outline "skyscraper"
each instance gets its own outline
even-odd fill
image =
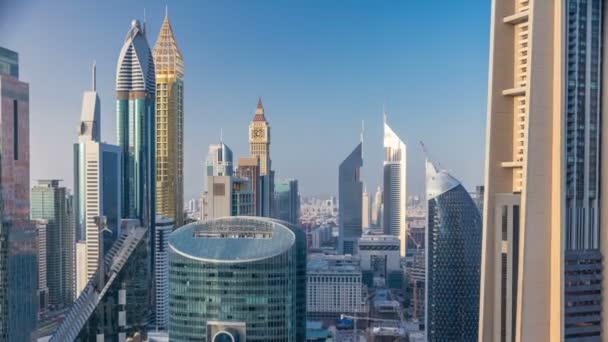
[[[363,165],[362,152],[362,142],[360,142],[344,161],[339,165],[339,207],[339,218],[338,252],[342,254],[349,254],[354,255],[357,250],[357,242],[362,234],[362,196],[363,186],[360,177],[360,170]]]
[[[485,187],[479,341],[598,341],[607,339],[608,321],[605,317],[608,302],[605,297],[608,279],[605,269],[608,244],[608,230],[603,229],[608,221],[608,212],[602,202],[608,195],[608,183],[603,179],[608,159],[607,149],[602,146],[608,131],[608,120],[602,117],[602,106],[607,96],[602,67],[606,59],[605,0],[538,1],[493,0],[492,15],[486,146]]]
[[[155,302],[156,306],[155,311],[155,321],[157,330],[166,330],[168,323],[168,275],[168,250],[169,236],[175,227],[174,221],[157,215],[156,226],[155,245],[156,249],[155,254]]]
[[[384,150],[385,154],[383,176],[384,187],[383,198],[383,228],[385,234],[393,235],[399,237],[401,246],[400,251],[402,257],[405,257],[406,243],[406,146],[403,142],[389,126],[385,114],[384,117]]]
[[[283,179],[276,181],[275,186],[274,204],[273,213],[275,218],[288,222],[294,225],[298,224],[300,212],[300,204],[298,188],[298,181],[294,179]]]
[[[68,202],[68,194],[66,188],[59,185],[60,180],[39,180],[37,185],[33,187],[31,195],[31,217],[35,220],[46,220],[46,284],[48,288],[48,303],[56,308],[71,304],[74,298],[75,280],[74,274],[75,236],[71,222],[73,215],[71,211],[71,206]]]
[[[8,323],[9,319],[8,312],[9,303],[8,296],[8,265],[9,245],[8,228],[4,221],[3,204],[2,194],[0,190],[0,341],[8,341]],[[0,163],[2,162],[0,157]]]
[[[0,47],[0,59],[2,66],[0,73],[0,136],[1,182],[4,207],[5,223],[8,227],[9,237],[9,340],[16,341],[28,340],[35,327],[38,304],[36,300],[37,284],[37,248],[36,229],[30,221],[29,203],[30,195],[29,176],[29,85],[19,80],[18,53]]]
[[[364,186],[364,190],[362,194],[362,228],[365,229],[369,229],[370,227],[370,201],[369,194]]]
[[[250,188],[250,179],[233,176],[209,176],[207,179],[208,189],[204,194],[201,220],[205,221],[217,218],[232,216],[254,216],[254,195]]]
[[[206,177],[213,176],[232,176],[234,172],[233,167],[233,154],[231,149],[227,145],[222,142],[218,144],[213,144],[209,145],[207,158],[206,161]]]
[[[271,204],[273,189],[274,175],[271,169],[270,148],[270,127],[264,115],[264,108],[260,97],[258,101],[255,115],[249,126],[249,133],[250,155],[259,159],[261,183],[260,190],[260,215],[266,217],[270,217],[271,213]]]
[[[208,341],[304,341],[306,316],[306,238],[304,232],[283,221],[254,217],[228,217],[205,222],[191,223],[171,233],[169,240],[169,340],[179,342],[197,339]],[[210,305],[197,305],[192,303],[206,303]]]
[[[108,250],[119,235],[119,228],[121,216],[121,189],[122,153],[120,147],[101,142],[101,128],[100,101],[96,88],[96,69],[94,64],[92,74],[92,90],[83,93],[80,127],[78,141],[74,146],[74,208],[76,241],[78,241],[76,257],[76,275],[77,283],[75,293],[76,298],[97,269],[99,249]],[[109,232],[104,233],[104,245],[100,246],[97,218],[101,216],[105,217]]]
[[[183,223],[183,141],[184,119],[184,64],[182,56],[175,39],[168,17],[167,10],[162,24],[158,38],[153,50],[156,77],[156,208],[158,213],[164,217],[175,219],[175,226],[180,227]]]
[[[118,144],[122,151],[122,215],[126,218],[136,218],[142,220],[143,225],[153,230],[155,217],[155,94],[155,70],[153,58],[147,42],[144,29],[138,20],[133,20],[119,55],[116,73],[117,127]]]
[[[463,186],[445,170],[439,170],[427,159],[426,168],[427,215],[426,250],[426,318],[425,324],[428,342],[443,341],[473,341],[477,339],[479,311],[479,291],[481,243],[481,218],[477,205]]]
[[[253,194],[254,198],[254,216],[261,216],[260,200],[260,191],[261,193],[260,185],[261,181],[260,177],[260,173],[259,158],[255,157],[248,157],[246,158],[239,158],[238,163],[237,172],[237,176],[242,177],[248,178],[250,182],[251,190]]]

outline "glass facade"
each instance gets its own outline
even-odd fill
[[[426,320],[427,337],[429,342],[440,341],[477,341],[478,330],[481,242],[481,217],[477,206],[463,186],[450,177],[449,182],[440,184],[439,192],[428,195],[427,259]],[[435,175],[436,179],[449,176],[443,171]],[[427,180],[427,193],[429,188],[429,180]]]
[[[339,239],[338,252],[342,254],[347,254],[354,255],[357,249],[356,245],[358,240],[362,234],[362,199],[363,185],[360,179],[360,169],[363,165],[362,152],[362,143],[359,143],[344,161],[339,166],[339,221]]]
[[[239,217],[233,217],[192,224],[183,227],[171,234],[169,241],[169,337],[171,341],[207,341],[207,323],[213,321],[245,323],[247,341],[304,341],[306,302],[306,254],[304,233],[282,221]]]

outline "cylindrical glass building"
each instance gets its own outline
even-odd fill
[[[228,217],[203,222],[192,223],[173,232],[169,238],[169,337],[171,341],[222,341],[228,334],[240,340],[255,341],[303,341],[305,334],[306,251],[304,233],[286,222],[258,217]]]

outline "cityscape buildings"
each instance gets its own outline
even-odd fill
[[[76,287],[75,294],[76,298],[97,269],[99,250],[108,251],[120,233],[119,229],[120,221],[122,217],[121,194],[122,153],[120,147],[101,142],[101,112],[100,101],[96,88],[96,68],[94,64],[92,74],[92,90],[83,92],[81,119],[78,140],[74,145],[74,206],[76,245],[76,256],[75,269]],[[99,240],[99,232],[98,219],[101,215],[105,218],[108,230],[104,233],[103,246]]]
[[[257,105],[255,115],[249,126],[249,136],[250,156],[259,159],[260,179],[260,215],[266,217],[271,217],[271,207],[272,195],[274,191],[274,174],[271,169],[270,148],[270,127],[264,115],[264,108],[260,97]]]
[[[201,220],[205,221],[217,218],[232,216],[254,216],[254,195],[251,189],[249,179],[233,176],[209,176],[207,179],[208,189],[204,194]]]
[[[237,176],[242,177],[248,178],[250,182],[251,190],[254,196],[254,216],[261,216],[261,199],[260,197],[261,193],[261,189],[260,166],[258,157],[246,157],[242,158],[239,158],[238,163],[237,172]]]
[[[31,216],[33,220],[45,220],[46,225],[45,229],[46,241],[40,241],[45,245],[46,255],[46,285],[48,289],[48,304],[57,308],[62,306],[71,304],[74,298],[75,284],[74,270],[75,240],[74,226],[70,222],[74,216],[69,203],[67,189],[59,185],[60,180],[39,180],[37,185],[32,188],[31,197]]]
[[[494,0],[492,8],[486,147],[485,190],[480,305],[479,340],[552,341],[605,341],[608,322],[602,314],[608,306],[604,296],[608,281],[604,271],[608,237],[605,229],[601,229],[608,218],[608,213],[601,199],[608,195],[608,187],[602,176],[607,156],[603,144],[608,127],[602,117],[602,103],[605,97],[602,69],[605,59],[605,1],[573,1],[563,2]]]
[[[285,341],[305,341],[306,299],[306,244],[303,232],[283,221],[254,217],[226,217],[209,221],[189,224],[173,232],[169,237],[169,340],[174,341],[188,341],[206,336],[205,340],[224,341],[217,337],[210,339],[216,334],[236,334],[238,340],[256,341],[280,340]],[[209,305],[191,305],[205,301]]]
[[[29,84],[19,80],[19,57],[16,52],[0,47],[0,63],[2,67],[0,74],[0,132],[1,182],[4,208],[4,223],[8,226],[9,248],[8,282],[9,310],[9,340],[22,341],[29,339],[29,335],[35,327],[38,308],[37,297],[37,235],[35,226],[30,221],[30,178],[29,135]]]
[[[402,257],[405,256],[406,250],[406,150],[406,146],[387,123],[386,113],[384,116],[384,145],[383,192],[383,225],[384,233],[400,237],[400,252]]]
[[[376,235],[366,234],[361,237],[358,243],[362,274],[364,283],[370,287],[374,285],[374,279],[383,279],[387,287],[396,289],[402,287],[402,282],[403,272],[401,268],[400,251],[400,242],[399,238],[391,235]]]
[[[439,341],[453,341],[476,340],[478,331],[481,246],[481,217],[477,205],[460,182],[444,170],[439,170],[427,159],[426,166],[427,223],[426,246],[426,320],[427,338],[428,342]]]
[[[233,154],[231,149],[222,141],[218,144],[211,144],[208,149],[208,155],[206,161],[206,177],[215,176],[233,176],[234,172],[233,163]]]
[[[362,234],[362,199],[363,185],[360,179],[360,169],[363,165],[362,152],[362,140],[339,166],[338,188],[339,194],[339,215],[338,252],[341,254],[347,254],[354,255],[357,251],[357,242]]]
[[[362,195],[362,229],[366,230],[370,228],[370,201],[369,194],[364,185],[364,189]]]
[[[300,210],[300,203],[298,187],[298,181],[294,179],[283,179],[275,181],[275,189],[273,214],[275,218],[286,221],[297,226],[299,220]]]
[[[174,219],[176,228],[183,224],[183,153],[184,109],[184,64],[182,55],[178,48],[168,16],[167,9],[153,52],[156,83],[156,206],[157,213],[165,217]]]

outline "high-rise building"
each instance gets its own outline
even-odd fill
[[[180,227],[183,223],[183,148],[184,114],[184,63],[181,53],[178,48],[168,16],[167,10],[162,24],[158,38],[153,50],[156,76],[156,207],[158,215],[175,220],[175,226]]]
[[[261,216],[261,207],[260,203],[261,199],[260,197],[261,193],[260,185],[261,185],[260,171],[259,158],[255,157],[248,157],[244,158],[239,158],[237,172],[237,176],[242,177],[248,178],[250,182],[251,190],[254,196],[254,216]]]
[[[369,229],[370,227],[370,201],[369,194],[364,186],[364,190],[362,194],[362,228],[365,229]]]
[[[36,296],[38,303],[38,317],[41,317],[49,308],[49,292],[47,274],[47,230],[48,220],[42,219],[32,221],[36,228],[37,250],[37,296]]]
[[[255,115],[249,126],[250,157],[257,157],[259,161],[260,175],[260,215],[266,217],[271,217],[272,198],[274,182],[274,174],[271,169],[270,148],[270,126],[265,117],[261,97],[258,101]]]
[[[8,265],[9,245],[8,228],[4,221],[4,215],[2,194],[0,191],[0,341],[8,341],[8,319],[9,321],[8,312],[9,303],[8,296]],[[0,159],[0,163],[2,163],[1,158]]]
[[[29,201],[30,197],[29,126],[29,85],[19,80],[18,53],[0,47],[0,62],[2,66],[0,72],[0,131],[1,187],[4,205],[5,223],[8,227],[9,243],[9,338],[12,342],[29,340],[30,334],[35,328],[38,306],[37,299],[37,242],[35,226],[30,222]]]
[[[273,214],[275,218],[286,221],[297,226],[300,212],[300,204],[298,188],[298,181],[294,179],[283,179],[275,182],[275,190]]]
[[[171,233],[169,240],[169,339],[176,342],[200,339],[207,341],[304,341],[306,316],[306,240],[304,232],[283,221],[254,217],[231,217],[189,224]],[[227,339],[221,334],[232,335],[233,339]],[[204,302],[211,305],[191,305]]]
[[[384,155],[383,188],[383,228],[385,234],[393,235],[399,237],[401,246],[400,249],[401,256],[404,257],[406,252],[406,150],[406,146],[388,124],[385,113],[384,118]]]
[[[222,142],[218,144],[213,144],[209,145],[208,153],[206,161],[206,177],[213,176],[232,176],[234,172],[233,165],[233,154],[231,149],[225,144]]]
[[[204,197],[201,220],[205,221],[217,218],[232,216],[254,216],[254,195],[251,188],[249,179],[232,176],[208,176],[207,181],[209,189],[204,193]]]
[[[441,341],[472,341],[477,340],[479,309],[479,289],[481,250],[481,217],[477,206],[465,188],[445,170],[439,170],[427,159],[426,166],[427,219],[426,252],[426,320],[425,324],[428,342]]]
[[[374,227],[381,227],[383,223],[383,206],[382,202],[383,198],[383,192],[381,187],[379,186],[376,191],[372,205],[371,216],[371,222]]]
[[[96,68],[94,64],[92,74],[92,90],[83,92],[83,97],[78,142],[74,144],[74,207],[76,244],[76,284],[75,297],[77,297],[97,268],[98,262],[99,248],[107,252],[120,233],[119,228],[121,216],[121,191],[122,153],[120,147],[101,142],[101,122],[100,101],[96,88]],[[108,231],[104,232],[103,246],[100,245],[97,218],[104,216]]]
[[[154,231],[155,209],[155,141],[155,101],[156,93],[155,68],[152,54],[149,48],[145,33],[145,27],[137,20],[133,20],[119,55],[116,72],[117,132],[118,143],[122,152],[122,216],[126,218],[134,218],[142,220],[142,224]]]
[[[602,118],[602,104],[607,96],[603,74],[606,40],[606,2],[598,0],[543,1],[537,0],[494,0],[492,8],[488,105],[482,269],[479,340],[536,341],[598,341],[607,339],[608,321],[605,317],[608,302],[605,297],[608,284],[605,262],[608,250],[608,230],[602,229],[608,219],[608,212],[601,201],[608,197],[608,183],[603,179],[608,159],[607,149],[602,146],[608,131],[608,121]]]
[[[72,303],[74,298],[75,282],[74,274],[75,238],[74,227],[70,221],[74,217],[69,204],[67,189],[59,185],[60,180],[39,180],[37,185],[33,187],[31,195],[31,216],[33,220],[46,220],[46,271],[48,291],[48,304],[54,307],[58,308]]]
[[[354,255],[357,250],[357,242],[362,234],[362,199],[363,185],[360,179],[360,170],[363,165],[362,152],[362,142],[360,142],[344,161],[339,165],[339,204],[338,208],[339,212],[338,218],[339,222],[338,245],[338,252],[341,254],[349,254]]]
[[[164,218],[158,215],[156,221],[155,250],[155,306],[155,322],[156,330],[166,330],[168,322],[168,266],[168,252],[169,234],[174,230],[175,224],[172,218]]]

